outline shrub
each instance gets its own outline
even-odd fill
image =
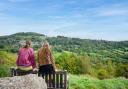
[[[128,77],[128,64],[119,64],[118,68],[116,70],[116,75],[117,77],[122,76],[126,77],[127,79]]]
[[[9,68],[8,67],[4,65],[0,65],[0,77],[4,77],[9,76]]]
[[[97,77],[102,80],[103,79],[108,78],[108,74],[106,70],[104,69],[99,69],[97,73]]]

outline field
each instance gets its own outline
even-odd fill
[[[128,80],[122,77],[118,78],[120,77],[117,78],[109,79],[100,80],[96,78],[91,77],[87,75],[70,75],[69,80],[69,89],[128,89]]]

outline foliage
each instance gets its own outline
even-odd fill
[[[128,41],[115,41],[95,40],[83,39],[75,38],[71,38],[62,36],[52,37],[48,37],[42,34],[41,34],[30,32],[26,33],[17,33],[12,35],[6,36],[0,36],[0,62],[2,66],[7,66],[4,68],[8,68],[15,65],[16,55],[15,53],[17,53],[20,46],[21,48],[26,40],[32,40],[32,45],[35,51],[36,51],[40,48],[42,43],[44,40],[48,40],[48,41],[52,47],[52,50],[54,54],[56,61],[56,65],[58,69],[62,69],[66,70],[70,73],[75,74],[87,74],[100,79],[111,78],[115,77],[122,76],[127,78],[128,70],[127,71],[128,65]],[[0,67],[1,69],[3,68],[1,67]]]
[[[121,64],[118,64],[118,66],[116,70],[116,76],[118,77],[123,76],[127,78],[128,78],[128,64],[123,64],[125,65]]]
[[[41,47],[41,45],[44,40],[48,40],[51,46],[52,44],[53,51],[57,52],[68,51],[75,53],[77,53],[79,55],[87,55],[91,57],[106,59],[111,59],[113,61],[120,63],[120,62],[127,63],[128,63],[128,41],[114,41],[96,40],[83,39],[75,38],[70,38],[62,36],[52,37],[48,37],[42,34],[31,32],[26,32],[28,33],[20,32],[22,33],[17,33],[12,35],[6,36],[0,36],[0,50],[11,51],[9,52],[17,53],[18,50],[16,50],[20,48],[19,47],[23,46],[23,42],[26,40],[32,40],[33,48],[36,50]]]
[[[15,66],[16,55],[14,54],[2,51],[0,51],[0,77],[5,77],[10,75],[9,69],[11,68],[9,67]]]
[[[9,68],[7,65],[0,65],[0,77],[6,77],[10,75]]]
[[[59,65],[59,69],[67,70],[68,72],[77,74],[80,73],[80,68],[78,67],[81,67],[77,64],[79,64],[79,61],[76,55],[72,53],[68,52],[62,52],[61,55],[59,55],[56,59],[56,64]]]
[[[128,74],[127,76],[128,73],[127,70],[128,72],[127,67],[128,69],[127,65],[128,66],[127,64],[119,63],[111,62],[113,61],[109,59],[107,60],[95,59],[90,57],[86,55],[85,56],[81,56],[71,52],[64,51],[61,53],[55,53],[54,56],[55,54],[56,64],[58,69],[66,70],[70,73],[75,74],[86,74],[90,75],[94,77],[96,77],[100,79],[108,79],[118,76],[123,76],[127,78]]]
[[[97,75],[98,78],[102,80],[103,79],[108,78],[108,76],[107,71],[103,69],[99,69]]]

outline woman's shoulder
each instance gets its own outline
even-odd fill
[[[21,48],[18,50],[23,51],[34,51],[34,49],[30,47],[31,48],[23,48],[25,47]]]
[[[35,50],[31,47],[27,49],[31,50],[29,51],[33,51]]]
[[[18,51],[22,51],[24,48],[22,47],[18,49],[20,50]]]

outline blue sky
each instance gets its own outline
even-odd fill
[[[8,35],[13,34],[19,32],[36,32],[44,34],[49,36],[53,36],[62,35],[70,37],[77,37],[87,39],[94,39],[113,40],[117,41],[124,40],[128,40],[128,0],[0,0],[0,35]]]

